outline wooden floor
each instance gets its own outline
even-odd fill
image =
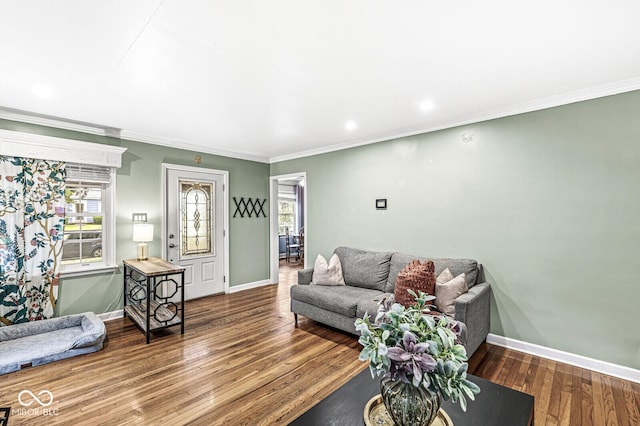
[[[295,281],[296,271],[285,267],[279,284],[187,302],[185,335],[179,335],[179,327],[153,335],[150,345],[145,345],[142,333],[126,318],[107,322],[108,336],[105,349],[99,352],[28,369],[0,377],[0,407],[13,407],[9,425],[118,425],[133,424],[156,425],[259,425],[286,424],[367,367],[358,360],[359,349],[356,338],[301,318],[299,328],[294,328],[293,317],[289,310],[289,285]],[[640,385],[589,371],[485,344],[470,361],[471,373],[535,396],[536,425],[640,425]],[[19,392],[28,390],[36,394],[46,389],[52,393],[54,402],[45,409],[35,402],[29,408],[21,407],[17,400]],[[31,400],[29,394],[23,394],[25,402]]]

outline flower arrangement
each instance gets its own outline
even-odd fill
[[[480,392],[480,387],[467,379],[468,360],[465,348],[456,341],[461,331],[459,323],[444,316],[436,317],[427,313],[432,309],[427,302],[436,298],[419,291],[417,295],[413,291],[408,290],[415,298],[415,304],[409,307],[405,307],[388,299],[381,302],[375,320],[371,323],[368,315],[356,320],[355,325],[360,334],[359,342],[363,347],[359,357],[360,361],[368,361],[372,376],[381,376],[411,384],[416,387],[422,386],[432,394],[438,394],[444,399],[459,403],[462,409],[466,412],[467,398],[474,400],[474,395]]]

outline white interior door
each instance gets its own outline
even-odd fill
[[[225,292],[225,250],[224,237],[225,233],[224,206],[225,175],[206,171],[196,171],[191,168],[180,169],[166,168],[166,219],[165,248],[166,258],[171,262],[185,267],[185,299],[187,300]]]

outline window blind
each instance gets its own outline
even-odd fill
[[[83,165],[72,163],[66,163],[66,176],[68,180],[76,180],[84,182],[110,183],[111,179],[111,168],[109,167],[88,165]]]

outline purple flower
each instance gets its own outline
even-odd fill
[[[406,382],[410,382],[409,377],[414,376],[412,381],[414,386],[419,386],[423,379],[424,374],[434,371],[436,366],[436,360],[428,353],[429,343],[418,343],[416,336],[411,332],[408,331],[404,333],[402,341],[395,346],[388,349],[388,356],[392,363],[390,371],[392,377],[398,378]]]
[[[462,331],[462,327],[458,321],[454,321],[448,320],[447,323],[447,328],[449,328],[456,336],[460,336]]]

